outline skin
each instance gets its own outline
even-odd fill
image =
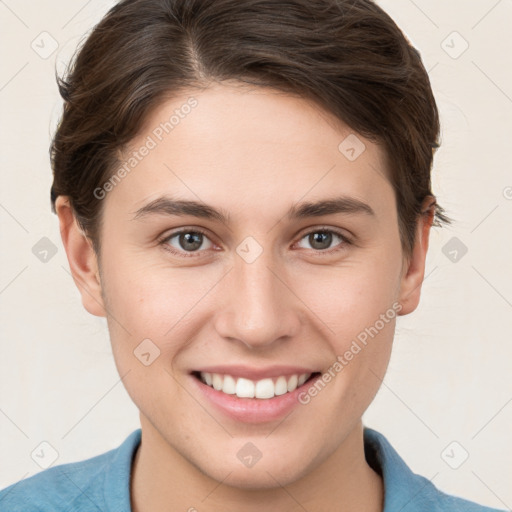
[[[361,332],[398,302],[403,316],[415,310],[419,301],[433,211],[418,220],[416,242],[410,258],[402,253],[394,191],[388,179],[383,148],[358,135],[367,148],[355,161],[349,161],[337,147],[353,131],[310,101],[268,89],[240,87],[224,82],[165,101],[150,115],[130,149],[139,148],[155,128],[193,95],[199,103],[103,200],[102,251],[99,259],[76,223],[66,197],[56,199],[61,233],[73,277],[81,293],[83,305],[91,314],[107,318],[115,362],[128,393],[141,412],[142,442],[132,466],[131,497],[134,512],[183,511],[194,507],[199,511],[318,511],[333,510],[379,512],[383,510],[383,480],[365,461],[361,418],[377,392],[385,374],[391,351],[396,319],[391,320],[309,404],[297,406],[285,420],[256,424],[238,422],[217,411],[191,384],[190,370],[211,364],[243,364],[258,367],[274,364],[299,365],[325,372]],[[203,202],[230,214],[230,223],[188,216],[153,215],[133,220],[135,210],[163,194]],[[295,203],[329,198],[340,195],[352,196],[370,205],[376,215],[339,213],[290,221],[285,213]],[[179,236],[165,242],[184,256],[170,254],[158,240],[183,227],[208,231],[199,250],[191,251],[179,244]],[[133,351],[147,337],[159,347],[161,355],[146,367],[134,356]],[[264,252],[250,265],[235,252],[238,246],[249,235],[258,241]],[[250,440],[263,455],[251,469],[240,463],[236,452]],[[322,229],[338,230],[353,242],[347,243],[335,235],[321,250],[307,235]]]

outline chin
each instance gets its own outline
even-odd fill
[[[285,453],[280,454],[275,453],[270,457],[263,457],[251,467],[245,467],[238,459],[233,463],[232,459],[224,461],[224,464],[207,467],[204,466],[200,467],[201,471],[211,478],[225,485],[235,488],[246,490],[252,490],[273,489],[288,485],[301,478],[308,469],[306,461],[293,460]]]
[[[263,489],[273,489],[288,485],[297,480],[298,476],[293,474],[288,471],[277,471],[271,467],[266,469],[262,467],[258,470],[253,469],[241,469],[237,468],[224,480],[223,484],[231,487],[248,491],[259,491]]]

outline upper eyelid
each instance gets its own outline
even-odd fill
[[[343,233],[343,230],[340,228],[331,228],[327,226],[319,226],[321,227],[305,228],[305,229],[300,236],[300,239],[309,234],[319,232],[330,232],[342,237],[346,239],[350,239],[349,235]]]
[[[338,229],[330,228],[324,227],[326,228],[313,228],[301,234],[298,239],[294,244],[294,245],[298,243],[307,236],[312,233],[321,232],[328,232],[334,234],[342,239],[342,243],[337,245],[346,245],[348,244],[353,245],[353,238],[345,234]],[[326,250],[320,251],[315,251],[313,248],[312,250],[319,253],[328,253],[334,250],[337,246],[335,245],[334,247]]]
[[[349,240],[350,236],[343,233],[341,228],[333,228],[326,226],[320,226],[318,227],[305,228],[301,232],[300,236],[298,235],[299,239],[301,239],[305,236],[312,233],[319,232],[332,232]],[[192,232],[193,233],[200,233],[206,236],[210,237],[209,231],[203,228],[194,227],[177,228],[178,230],[164,235],[159,239],[166,240],[175,236],[182,233]]]
[[[336,235],[343,239],[344,243],[352,243],[351,236],[344,234],[340,228],[333,228],[326,226],[318,226],[316,227],[304,228],[305,231],[301,231],[294,243],[294,245],[301,241],[305,237],[313,233],[322,232],[328,232]],[[190,228],[184,227],[186,228],[180,228],[176,231],[170,233],[160,238],[160,242],[163,243],[180,234],[185,233],[198,233],[202,234],[208,238],[212,244],[218,245],[209,235],[208,230],[196,227],[194,228],[190,227]],[[183,252],[189,254],[199,253],[205,250],[189,252],[177,249],[178,252]],[[317,252],[328,252],[329,250],[319,251]]]

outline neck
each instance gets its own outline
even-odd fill
[[[141,415],[142,434],[141,443],[132,464],[131,492],[132,512],[170,512],[187,511],[214,512],[220,510],[227,512],[259,512],[263,509],[272,512],[318,512],[328,510],[338,510],[346,512],[382,512],[384,491],[381,477],[366,463],[364,452],[363,427],[361,421],[356,425],[336,451],[320,463],[313,471],[284,487],[277,482],[275,487],[262,489],[242,489],[228,485],[227,481],[219,482],[209,477],[183,457],[161,437],[157,430]]]

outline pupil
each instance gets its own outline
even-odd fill
[[[310,235],[310,242],[313,248],[318,249],[325,249],[329,247],[332,237],[332,233],[319,232],[318,233],[314,233]],[[317,242],[319,242],[320,246],[317,245]]]
[[[185,233],[180,235],[180,245],[185,249],[197,250],[201,245],[202,239],[202,233]],[[310,242],[312,246],[316,249],[324,249],[328,248],[332,240],[332,233],[318,232],[310,235]]]
[[[202,239],[201,241],[202,233],[182,233],[180,236],[180,245],[185,249],[190,249],[194,250],[198,249],[201,245]]]

